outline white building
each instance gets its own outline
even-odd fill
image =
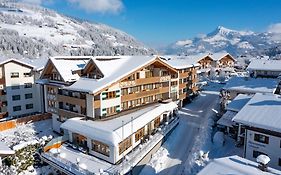
[[[1,110],[2,118],[8,117],[19,117],[33,114],[38,112],[42,112],[40,100],[41,96],[40,95],[40,91],[39,86],[35,84],[35,77],[38,77],[38,73],[34,66],[18,60],[16,59],[10,59],[0,63],[0,80],[1,97],[0,95],[1,101]]]
[[[269,166],[281,170],[281,96],[272,94],[261,94],[257,93],[259,94],[254,95],[252,99],[243,107],[233,119],[233,121],[245,126],[245,138],[244,157],[250,160],[255,160],[260,154],[264,154],[270,157],[271,161],[270,160]]]
[[[240,157],[236,155],[235,156],[225,157],[212,160],[205,168],[198,173],[198,175],[274,175],[281,174],[281,171],[272,168],[268,168],[268,171],[263,171],[258,168],[258,163],[255,161],[251,161]]]
[[[253,77],[270,77],[274,78],[278,77],[281,73],[281,60],[263,60],[259,59],[261,60],[252,60],[247,69]]]

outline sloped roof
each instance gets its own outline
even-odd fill
[[[281,71],[281,60],[261,60],[261,59],[259,60],[255,59],[257,60],[252,60],[247,68],[247,70],[256,70],[273,71]]]
[[[10,62],[16,62],[16,63],[24,65],[32,69],[33,69],[36,67],[32,65],[23,61],[17,59],[11,58],[12,59],[8,59],[4,61],[0,62],[0,65],[6,64]]]
[[[234,122],[245,124],[243,125],[264,129],[281,133],[281,97],[280,95],[270,94],[262,94],[258,93],[253,96],[253,97],[237,114],[233,119]]]
[[[128,137],[134,132],[135,132],[160,115],[165,112],[172,111],[178,107],[175,102],[171,102],[166,104],[161,104],[159,103],[139,110],[110,120],[102,121],[82,120],[82,118],[75,118],[69,119],[62,124],[61,128],[69,130],[73,132],[78,133],[93,139],[96,139],[110,145],[118,145],[123,139]]]
[[[77,80],[81,77],[77,74],[73,74],[73,71],[75,71],[83,69],[86,64],[92,57],[90,56],[86,57],[66,56],[64,57],[51,57],[50,59],[53,64],[58,72],[62,77],[65,82],[72,82]]]
[[[272,175],[281,174],[281,171],[272,168],[268,168],[269,171],[265,172],[257,168],[258,167],[258,163],[243,158],[236,155],[233,156],[220,158],[212,160],[209,164],[198,173],[198,175],[231,175],[229,174],[236,175],[260,175],[258,174],[267,175]]]
[[[233,90],[246,93],[273,93],[275,90],[277,86],[277,82],[276,79],[266,78],[252,78],[236,77],[232,77],[223,88],[224,89],[229,90]]]
[[[252,97],[252,95],[239,94],[239,95],[234,98],[227,106],[226,109],[230,111],[239,112],[248,102]]]
[[[104,56],[97,57],[91,58],[95,61],[94,62],[102,72],[104,76],[103,78],[97,80],[88,78],[84,78],[82,77],[77,81],[73,84],[70,86],[64,88],[67,89],[75,91],[81,91],[91,93],[95,93],[110,85],[115,82],[119,81],[121,79],[146,65],[155,61],[157,57],[155,56]],[[173,70],[175,68],[169,67]],[[167,64],[164,61],[163,64]],[[167,66],[169,66],[168,63]]]
[[[229,56],[228,55],[234,60],[235,60],[234,57],[229,54],[230,53],[224,52],[219,52],[215,53],[212,53],[208,55],[213,59],[213,60],[218,61],[225,57],[225,56]]]

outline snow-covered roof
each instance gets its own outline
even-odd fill
[[[236,123],[241,123],[248,126],[255,127],[272,131],[279,132],[281,133],[281,97],[280,95],[270,94],[261,94],[259,93],[254,95],[250,101],[241,109],[233,119],[233,121],[238,122]]]
[[[258,174],[267,175],[272,175],[281,174],[281,171],[272,168],[268,168],[268,172],[261,171],[258,167],[258,163],[240,157],[236,155],[232,156],[215,159],[209,163],[206,167],[199,172],[198,175],[207,175],[205,174],[212,175],[228,175],[232,174],[239,175],[260,175]]]
[[[125,76],[130,74],[142,67],[153,61],[158,57],[154,56],[100,56],[92,58],[94,62],[102,72],[104,76],[103,78],[97,80],[93,79],[85,78],[81,78],[76,82],[70,86],[64,88],[69,90],[78,91],[82,91],[90,93],[94,93],[99,91],[104,88],[111,85],[112,83],[116,82],[125,77]]]
[[[196,61],[192,59],[190,59],[187,57],[183,56],[171,55],[166,55],[168,56],[164,56],[162,57],[161,55],[162,60],[163,60],[171,66],[175,68],[176,69],[184,69],[186,68],[197,67],[201,65]]]
[[[161,104],[159,103],[136,111],[110,120],[102,121],[83,120],[82,118],[73,118],[68,120],[61,125],[61,128],[66,129],[73,132],[78,133],[87,137],[101,141],[107,144],[115,146],[124,139],[121,138],[126,138],[139,129],[143,127],[148,123],[155,119],[155,118],[163,113],[171,111],[178,107],[175,102],[171,102],[166,104]]]
[[[232,58],[233,58],[234,61],[234,59],[230,54],[226,52],[219,52],[217,53],[212,53],[208,55],[213,59],[213,60],[218,61],[220,60],[226,56],[228,56],[228,55]]]
[[[275,91],[277,84],[277,83],[276,79],[266,78],[254,78],[232,77],[228,82],[223,88],[223,89],[230,90],[238,91],[244,93],[272,93]]]
[[[252,95],[239,94],[239,95],[234,98],[227,106],[226,109],[230,111],[239,112],[248,102],[252,97]]]
[[[43,58],[34,59],[30,59],[24,58],[26,59],[21,59],[21,61],[33,66],[34,68],[34,70],[39,71],[43,70],[48,60],[49,59]]]
[[[13,61],[14,62],[24,65],[27,65],[25,66],[32,68],[33,69],[36,67],[32,65],[17,59],[11,58],[12,59],[8,59],[4,61],[0,62],[0,65],[6,64]]]
[[[65,82],[72,82],[77,80],[81,77],[77,74],[73,74],[73,71],[75,71],[83,69],[86,64],[92,57],[90,56],[85,57],[77,56],[61,56],[59,57],[51,57],[50,59],[59,73],[62,77]]]
[[[232,120],[233,118],[237,113],[238,112],[228,111],[217,121],[217,124],[225,126],[231,127],[235,124],[234,123]]]
[[[258,59],[260,60],[254,59],[256,60],[252,60],[247,68],[247,70],[251,71],[256,70],[273,71],[281,71],[281,60],[266,60]]]

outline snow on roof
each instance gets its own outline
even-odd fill
[[[176,69],[182,69],[194,67],[200,66],[201,65],[197,63],[197,61],[192,60],[194,59],[190,59],[187,57],[180,56],[174,55],[169,55],[161,57],[162,59],[163,60],[168,64]]]
[[[227,106],[226,109],[230,111],[239,112],[248,102],[252,97],[252,95],[239,94],[239,95],[234,98]]]
[[[235,124],[234,123],[232,120],[237,113],[238,112],[228,111],[217,121],[217,124],[224,126],[231,127]]]
[[[64,88],[67,89],[77,91],[82,91],[86,92],[93,93],[97,92],[103,88],[108,86],[133,72],[142,67],[150,62],[151,62],[157,57],[155,56],[97,56],[99,57],[94,57],[93,60],[95,63],[97,65],[104,75],[104,77],[98,80],[86,78],[81,78],[76,82],[72,85]]]
[[[4,61],[0,62],[0,65],[6,64],[12,61],[17,62],[17,63],[25,65],[33,69],[36,67],[32,65],[17,59],[11,58],[12,59],[8,59]]]
[[[255,59],[257,60],[252,60],[247,68],[247,70],[256,70],[273,71],[281,71],[281,60],[266,60],[258,59],[260,60]]]
[[[34,68],[34,70],[39,71],[43,70],[48,60],[49,59],[44,58],[30,59],[23,58],[25,59],[21,59],[21,61],[33,66]]]
[[[3,155],[10,155],[15,153],[15,151],[11,150],[4,142],[0,142],[0,156]]]
[[[272,168],[268,168],[268,172],[261,171],[258,167],[258,163],[242,158],[236,155],[232,156],[215,159],[209,163],[206,167],[199,172],[198,175],[207,175],[205,174],[212,175],[227,175],[231,174],[240,175],[256,175],[260,174],[265,175],[272,175],[281,174],[281,171]]]
[[[255,127],[272,131],[281,132],[281,97],[280,95],[270,94],[261,94],[259,93],[254,95],[252,99],[243,107],[233,119],[233,121],[238,122],[236,123],[241,123],[248,126]]]
[[[77,74],[73,74],[72,70],[73,71],[79,70],[83,69],[86,64],[92,57],[90,56],[85,57],[71,56],[63,56],[59,57],[51,57],[50,59],[65,82],[72,82],[77,80],[81,77]]]
[[[246,93],[272,93],[275,91],[277,84],[277,83],[276,79],[266,78],[252,78],[236,77],[232,77],[228,82],[223,88],[223,89],[228,90],[232,90],[241,92]]]
[[[218,61],[225,57],[225,56],[229,55],[234,59],[229,53],[225,52],[220,52],[216,53],[209,54],[209,55],[213,60]]]
[[[90,138],[98,140],[110,145],[116,145],[136,131],[144,126],[162,114],[173,110],[177,108],[177,104],[175,102],[171,102],[166,104],[156,104],[136,111],[110,120],[102,121],[82,120],[82,118],[73,118],[68,120],[61,125],[61,128],[86,136]]]

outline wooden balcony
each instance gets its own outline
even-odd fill
[[[160,76],[162,77],[157,77],[143,78],[130,81],[126,81],[120,82],[120,86],[121,88],[132,87],[134,86],[146,84],[157,83],[170,81],[171,77],[169,76]]]
[[[64,116],[68,118],[81,117],[85,117],[85,115],[70,111],[63,109],[58,109],[58,115]]]
[[[188,83],[181,83],[183,84],[179,84],[179,89],[183,89],[186,88],[187,84]]]
[[[122,101],[127,101],[140,98],[153,95],[165,93],[169,92],[169,87],[161,87],[163,88],[154,89],[145,91],[137,92],[139,93],[134,93],[122,96],[121,97],[121,101],[124,102]]]
[[[183,72],[185,73],[180,73],[179,76],[181,78],[185,78],[189,76],[189,72]]]
[[[78,105],[85,108],[86,106],[86,101],[87,100],[78,98],[67,96],[61,95],[57,95],[57,99],[59,102],[63,102],[70,103],[74,105]]]

